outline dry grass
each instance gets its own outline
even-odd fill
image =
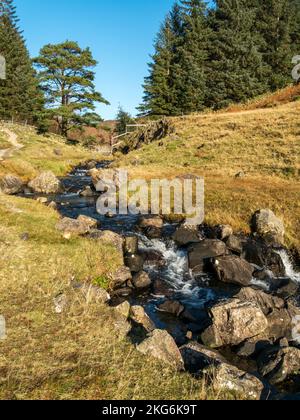
[[[237,230],[249,231],[249,218],[257,209],[267,207],[272,209],[283,218],[287,228],[287,245],[295,247],[300,250],[300,142],[300,124],[299,119],[300,101],[270,109],[261,109],[236,113],[200,114],[174,119],[177,133],[164,140],[162,148],[154,143],[117,160],[116,165],[128,168],[132,177],[143,177],[148,179],[158,177],[172,178],[176,176],[190,173],[205,177],[206,187],[206,221],[211,224],[230,223]],[[235,175],[242,171],[246,174],[246,178],[235,178]]]
[[[244,110],[253,110],[257,109],[277,107],[278,105],[287,104],[294,101],[298,101],[300,98],[300,85],[293,85],[277,91],[272,94],[266,94],[259,97],[253,100],[248,101],[247,103],[243,104],[232,105],[228,107],[227,112],[238,112]]]
[[[38,203],[22,199],[0,196],[0,312],[5,316],[7,324],[7,339],[0,342],[0,399],[177,399],[234,398],[229,394],[213,394],[203,381],[197,381],[187,374],[177,373],[155,361],[141,356],[127,339],[119,339],[113,326],[116,315],[112,309],[93,303],[87,303],[82,294],[70,285],[71,280],[90,282],[99,276],[109,276],[121,263],[120,255],[113,247],[83,238],[66,241],[61,238],[54,227],[59,215]],[[53,300],[60,293],[66,294],[69,303],[65,312],[61,315],[55,314]],[[19,235],[25,232],[29,234],[29,241],[22,241]]]
[[[112,273],[123,264],[122,256],[113,246],[85,238],[78,238],[66,242],[56,230],[55,226],[59,218],[58,213],[35,201],[0,195],[0,314],[5,317],[7,325],[7,339],[0,341],[0,399],[171,399],[235,398],[230,394],[213,394],[204,382],[193,379],[190,375],[178,373],[154,360],[142,357],[128,339],[120,339],[114,327],[117,315],[112,309],[92,302],[88,304],[80,291],[73,288],[73,283],[93,283],[100,278],[109,279]],[[28,179],[40,170],[51,169],[58,175],[66,172],[70,166],[87,159],[96,158],[82,149],[65,145],[62,139],[54,137],[48,138],[38,136],[29,129],[15,127],[25,148],[0,164],[0,174],[12,172]],[[68,306],[62,315],[55,314],[53,299],[62,293],[67,296]],[[54,147],[62,152],[58,155],[53,152]]]
[[[43,136],[37,135],[34,129],[22,127],[17,125],[13,126],[6,126],[18,135],[18,141],[25,146],[23,149],[14,152],[13,157],[0,163],[0,176],[10,173],[20,176],[25,181],[31,179],[41,171],[50,170],[54,172],[57,176],[63,176],[73,167],[89,159],[101,159],[101,155],[92,152],[82,147],[67,144],[64,138],[51,134]],[[5,142],[5,136],[1,132],[0,143],[2,149],[2,145],[1,138]]]

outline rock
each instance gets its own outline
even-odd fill
[[[220,225],[216,227],[217,237],[218,239],[223,241],[227,239],[231,236],[233,235],[233,230],[231,226],[227,225]]]
[[[96,168],[97,164],[97,161],[91,161],[87,163],[86,166],[87,170],[91,170]]]
[[[257,341],[257,338],[255,338],[247,340],[239,346],[236,350],[236,354],[241,358],[248,358],[257,354],[258,354],[264,350],[268,347],[270,347],[272,344],[270,340],[263,340]]]
[[[161,312],[163,312],[179,317],[184,313],[185,309],[185,308],[180,302],[171,300],[169,300],[158,306],[158,310]]]
[[[55,203],[57,202],[51,201],[48,205],[48,207],[52,209],[53,210],[57,210],[58,208],[57,204]]]
[[[254,270],[251,264],[237,256],[230,255],[228,256],[220,257],[215,260],[214,265],[215,270],[219,281],[226,283],[239,285],[244,286],[249,286],[251,283]]]
[[[251,226],[252,232],[257,234],[263,237],[269,237],[275,240],[276,243],[282,244],[284,243],[285,231],[284,223],[269,209],[263,209],[256,212],[253,216],[251,222]]]
[[[94,239],[96,239],[100,240],[104,243],[106,244],[110,244],[123,253],[123,248],[124,238],[120,235],[114,232],[106,230],[107,231],[92,231],[90,236]]]
[[[112,325],[114,328],[116,332],[118,338],[121,340],[126,339],[129,334],[132,328],[130,322],[122,316],[119,316],[118,318],[112,321]]]
[[[45,171],[47,172],[42,172],[39,176],[32,180],[28,185],[35,193],[50,194],[54,194],[59,193],[62,189],[61,183],[60,182],[58,178],[50,171]]]
[[[20,178],[14,175],[5,175],[0,181],[0,191],[5,194],[10,195],[14,195],[22,192],[24,184]]]
[[[143,250],[140,252],[144,259],[145,264],[150,265],[155,265],[155,267],[163,267],[166,265],[166,261],[164,258],[163,254],[158,251],[154,250]]]
[[[86,234],[90,231],[90,227],[85,223],[81,222],[80,220],[76,220],[69,218],[66,217],[62,219],[57,223],[56,228],[58,231],[62,232],[63,236],[65,239],[69,239],[72,237],[81,236]]]
[[[129,237],[125,237],[124,248],[124,253],[127,254],[137,254],[138,252],[138,246],[139,242],[138,241],[138,237],[134,236],[127,236]]]
[[[119,183],[119,174],[117,170],[113,169],[98,169],[94,168],[89,171],[89,175],[91,176],[92,180],[92,182],[97,192],[98,188],[99,182],[100,181],[105,184],[113,184],[117,186]]]
[[[199,227],[186,224],[182,224],[176,231],[174,235],[173,236],[173,240],[180,246],[184,246],[188,245],[192,243],[197,243],[201,241],[203,239],[201,234],[199,231]]]
[[[183,370],[184,364],[181,354],[174,340],[168,332],[163,330],[155,330],[149,334],[147,339],[137,346],[137,350],[141,353],[145,355],[150,356],[159,360],[179,370]]]
[[[62,314],[66,308],[68,304],[68,300],[66,295],[65,294],[61,294],[59,295],[53,299],[53,301],[55,309],[55,313],[58,314]]]
[[[132,295],[133,291],[134,290],[130,287],[126,287],[124,286],[121,288],[113,291],[111,295],[112,295],[112,299],[120,299],[129,298],[130,295]]]
[[[232,392],[236,395],[239,395],[242,399],[259,400],[262,398],[264,389],[264,384],[255,376],[240,370],[237,368],[229,364],[222,363],[222,364],[207,369],[204,372],[211,384],[215,392]]]
[[[136,323],[142,326],[147,332],[151,332],[155,329],[155,325],[146,313],[143,307],[141,306],[132,306],[130,310],[130,318]]]
[[[144,263],[144,259],[143,256],[135,254],[131,254],[133,255],[126,255],[124,259],[125,263],[125,265],[129,268],[132,273],[138,273],[143,270]]]
[[[272,249],[267,243],[263,241],[259,241],[249,240],[244,244],[243,248],[243,252],[242,256],[250,263],[255,265],[259,267],[266,268],[272,271],[273,275],[277,277],[286,277],[286,272],[285,267],[281,258],[279,254]]]
[[[41,204],[46,204],[48,203],[48,199],[45,197],[38,197],[37,196],[36,201]]]
[[[268,326],[267,330],[257,337],[257,341],[262,340],[273,340],[273,342],[283,337],[292,338],[293,321],[298,315],[300,318],[300,309],[290,303],[288,304],[282,299],[276,296],[264,293],[263,291],[250,288],[244,288],[234,297],[240,300],[247,302],[252,302],[259,307],[267,318]]]
[[[246,177],[246,173],[243,171],[238,172],[235,176],[235,178],[240,179],[242,179]]]
[[[216,240],[204,240],[199,243],[191,246],[189,249],[189,266],[191,269],[204,270],[205,262],[207,260],[215,257],[219,257],[225,255],[227,251],[226,245],[222,241]]]
[[[243,243],[242,239],[237,236],[233,235],[229,236],[226,242],[227,248],[233,252],[238,254],[242,254],[243,250]]]
[[[133,276],[132,282],[133,286],[137,289],[145,289],[151,286],[152,283],[150,278],[148,274],[146,272],[142,271]]]
[[[20,235],[20,239],[23,241],[28,241],[30,238],[30,236],[28,232],[26,232]]]
[[[96,219],[83,215],[79,215],[77,219],[80,223],[85,224],[87,225],[89,229],[95,229],[97,228],[99,223],[98,222]]]
[[[271,291],[275,292],[277,295],[283,299],[287,299],[291,297],[295,296],[299,294],[299,284],[290,279],[286,278],[272,278],[271,283]]]
[[[161,237],[162,234],[163,222],[162,218],[158,216],[148,216],[146,217],[141,217],[140,221],[139,222],[139,226],[141,229],[145,234],[147,236],[152,239],[156,239]]]
[[[260,374],[266,378],[271,384],[271,385],[275,385],[284,382],[290,376],[295,373],[299,373],[300,369],[300,350],[296,348],[292,347],[279,347],[269,350],[265,351],[260,357],[258,361],[259,369]]]
[[[116,313],[122,316],[127,319],[128,319],[130,315],[131,307],[130,303],[128,301],[124,301],[124,302],[113,308]]]
[[[85,298],[88,304],[94,302],[103,304],[107,304],[110,300],[111,298],[108,292],[104,289],[97,286],[86,284],[79,286],[79,289],[82,294]]]
[[[254,302],[245,302],[234,299],[217,305],[210,309],[210,314],[212,325],[205,330],[201,337],[203,344],[212,348],[220,348],[226,346],[233,346],[238,345],[247,339],[258,336],[266,331],[268,327],[268,321],[261,309]]]
[[[222,363],[228,363],[225,359],[221,354],[214,350],[208,348],[196,342],[192,342],[181,347],[180,350],[184,362],[185,368],[189,373],[195,374],[204,369],[211,366],[215,366]]]
[[[284,300],[272,295],[266,293],[261,290],[254,289],[249,287],[245,288],[242,288],[239,293],[234,296],[237,300],[248,302],[254,302],[262,311],[266,316],[268,315],[276,309],[280,310],[284,308],[285,304]]]
[[[119,287],[124,286],[127,282],[132,280],[132,276],[129,268],[124,266],[121,266],[112,276],[112,287],[114,290],[118,288]]]
[[[171,288],[171,287],[165,280],[159,279],[155,279],[153,283],[153,291],[154,295],[160,296],[164,296],[169,297],[173,296],[174,292]]]
[[[89,198],[94,196],[95,195],[94,192],[90,186],[86,186],[84,190],[80,192],[80,196],[82,197]]]

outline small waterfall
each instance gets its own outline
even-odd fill
[[[286,251],[282,250],[277,252],[280,256],[282,260],[286,270],[286,273],[287,277],[294,281],[298,283],[300,283],[300,272],[296,272],[293,266],[291,259],[287,253]]]
[[[139,235],[141,250],[152,250],[158,252],[163,255],[166,263],[165,268],[158,268],[152,265],[145,268],[153,273],[155,271],[161,275],[161,278],[165,280],[176,293],[177,297],[182,303],[186,303],[190,308],[193,307],[198,308],[202,307],[208,302],[216,298],[214,291],[208,287],[199,285],[190,272],[188,264],[188,258],[187,251],[177,248],[176,244],[172,241],[166,241],[159,239],[155,239],[151,240],[142,235]]]

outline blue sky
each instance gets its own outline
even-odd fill
[[[82,47],[89,46],[98,62],[96,83],[99,90],[110,102],[111,106],[100,105],[98,110],[105,119],[114,118],[119,104],[134,115],[137,104],[141,103],[143,78],[147,75],[147,63],[149,59],[149,55],[153,50],[153,41],[161,23],[175,0],[28,0],[15,0],[21,22],[20,25],[24,32],[28,47],[32,56],[36,56],[40,48],[47,43],[57,43],[68,39],[78,41]]]

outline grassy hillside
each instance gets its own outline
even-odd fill
[[[300,126],[299,121],[300,101],[291,103],[268,109],[258,109],[233,113],[221,113],[199,114],[173,119],[177,132],[165,139],[162,145],[153,143],[118,159],[116,165],[128,168],[132,177],[143,177],[149,179],[157,176],[170,178],[183,174],[192,174],[204,176],[206,184],[206,221],[213,224],[229,223],[237,230],[248,231],[248,223],[251,216],[257,209],[267,207],[283,218],[287,229],[287,244],[300,250]],[[244,172],[245,177],[235,178],[239,172]]]
[[[203,381],[197,381],[187,374],[180,374],[152,359],[142,356],[128,339],[119,338],[113,324],[119,319],[113,310],[94,302],[87,302],[81,293],[71,286],[75,283],[93,283],[99,279],[107,278],[122,265],[121,254],[111,245],[84,238],[64,240],[54,227],[59,219],[58,213],[35,201],[0,194],[0,315],[5,316],[7,327],[7,339],[0,342],[0,399],[183,399],[234,398],[230,395],[213,394]],[[58,175],[64,175],[74,164],[97,157],[82,148],[66,145],[63,139],[53,136],[49,137],[39,136],[31,129],[16,126],[9,128],[19,135],[18,140],[25,146],[22,150],[14,152],[12,157],[0,162],[0,174],[15,173],[27,179],[42,170],[51,169]],[[68,307],[62,315],[55,314],[53,299],[61,293],[68,297]]]
[[[82,147],[70,145],[62,137],[50,134],[45,136],[41,135],[37,135],[34,129],[17,125],[4,125],[18,135],[18,141],[25,146],[20,150],[14,152],[11,158],[0,162],[0,176],[10,173],[15,174],[21,177],[26,181],[32,178],[42,171],[47,170],[52,170],[57,176],[61,176],[65,174],[74,166],[89,159],[96,159],[102,157]],[[0,148],[2,149],[11,147],[5,134],[0,131]]]

